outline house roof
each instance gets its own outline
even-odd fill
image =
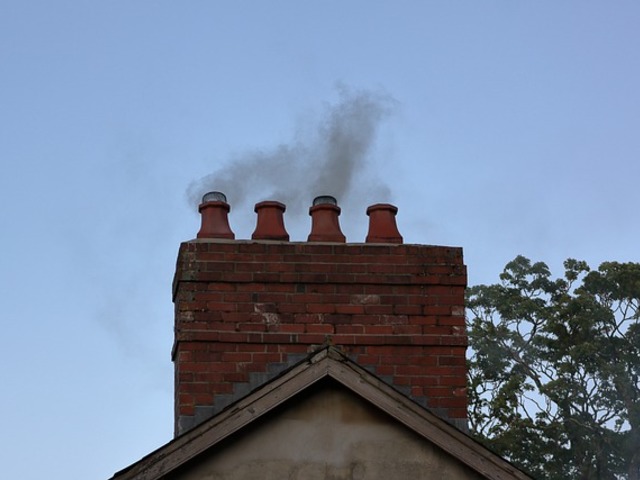
[[[312,386],[322,379],[332,379],[373,405],[473,470],[487,478],[497,480],[530,478],[511,464],[481,445],[470,437],[411,400],[351,360],[334,346],[327,346],[309,355],[304,360],[234,403],[215,416],[180,436],[113,476],[111,480],[153,480],[160,479],[199,456],[209,449]]]

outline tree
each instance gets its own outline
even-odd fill
[[[564,278],[552,278],[547,265],[520,256],[506,265],[499,284],[474,286],[467,290],[467,306],[470,325],[469,394],[469,415],[472,434],[489,447],[539,479],[617,479],[640,480],[640,264],[607,262],[592,272],[585,262],[570,259],[565,262]]]

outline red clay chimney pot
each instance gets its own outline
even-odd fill
[[[403,244],[403,239],[398,230],[395,217],[398,210],[394,205],[388,204],[376,204],[369,206],[366,212],[369,217],[369,230],[366,239],[366,243],[380,243]]]
[[[209,192],[203,196],[203,200],[198,209],[201,214],[201,227],[196,238],[219,238],[234,239],[235,235],[231,230],[228,221],[228,214],[230,207],[226,200],[226,196],[220,192]]]
[[[315,242],[333,242],[346,243],[346,238],[341,231],[338,218],[342,209],[337,204],[337,200],[331,196],[325,195],[316,197],[313,202],[313,206],[309,210],[309,214],[312,218],[312,225],[311,232],[308,237],[308,241]]]
[[[285,229],[283,215],[286,209],[285,205],[276,201],[264,201],[256,204],[254,210],[257,214],[257,222],[255,230],[252,235],[252,239],[259,240],[276,240],[289,241],[289,235]]]

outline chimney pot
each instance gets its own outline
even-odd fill
[[[201,214],[201,227],[196,238],[219,238],[234,239],[235,235],[231,230],[228,221],[228,214],[230,210],[230,206],[226,201],[226,196],[220,192],[209,192],[203,196],[203,200],[198,209]]]
[[[308,237],[308,241],[317,242],[333,242],[346,243],[346,238],[341,231],[338,218],[342,209],[337,204],[337,200],[332,196],[324,195],[314,198],[312,207],[309,210],[309,214],[312,218],[312,225],[311,232]]]
[[[375,204],[368,207],[366,212],[369,217],[369,230],[366,239],[366,243],[380,243],[403,244],[403,239],[398,230],[395,218],[398,208],[390,204]]]
[[[276,240],[289,241],[289,235],[285,228],[283,215],[286,209],[285,205],[276,201],[264,201],[256,204],[254,210],[257,214],[257,222],[255,231],[252,235],[252,239],[269,240]]]

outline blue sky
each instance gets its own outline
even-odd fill
[[[4,360],[0,372],[0,406],[5,418],[0,440],[4,477],[27,479],[106,478],[172,438],[172,322],[171,283],[179,242],[194,238],[199,226],[196,205],[188,199],[188,188],[211,174],[224,175],[234,164],[261,153],[273,160],[277,147],[309,139],[341,101],[343,91],[389,98],[394,108],[380,121],[349,191],[339,201],[344,210],[340,220],[348,241],[361,242],[366,234],[366,206],[381,199],[398,205],[398,226],[406,242],[463,246],[471,284],[494,282],[505,263],[519,254],[547,262],[558,274],[565,257],[584,259],[594,266],[605,260],[638,261],[640,188],[640,2],[599,2],[587,0],[558,2],[490,1],[200,1],[136,0],[82,1],[4,0],[0,2],[0,292]],[[242,199],[227,191],[232,207],[230,222],[238,238],[249,238],[255,224],[254,203],[271,197],[274,189],[259,182]],[[310,226],[306,215],[285,217],[292,240],[305,240]],[[315,194],[289,209],[306,210]],[[297,167],[312,176],[313,164],[300,163]]]

